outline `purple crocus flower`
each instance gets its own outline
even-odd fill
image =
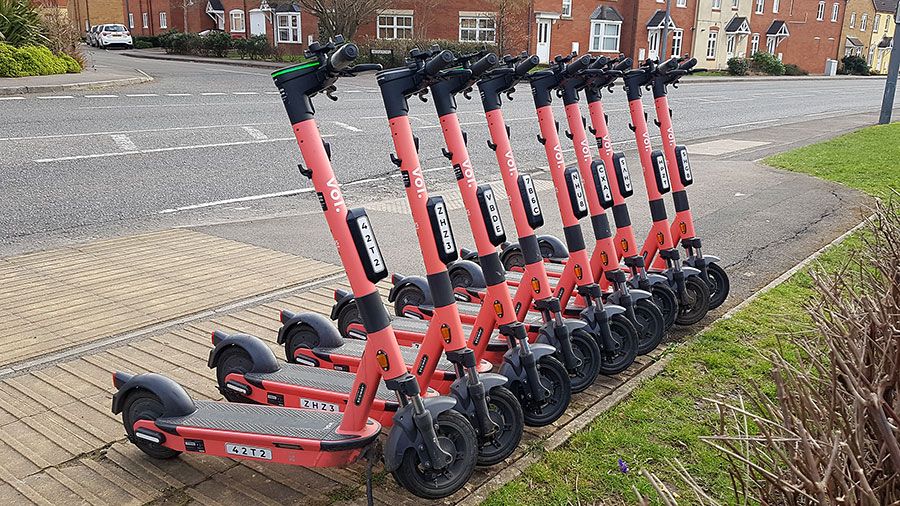
[[[627,464],[624,460],[620,459],[618,459],[619,470],[624,474],[627,474],[628,470],[629,469]]]

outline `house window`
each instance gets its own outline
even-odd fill
[[[493,17],[478,17],[460,16],[459,21],[459,41],[464,42],[495,42],[496,38],[495,21]]]
[[[777,38],[776,36],[767,36],[766,45],[767,50],[770,54],[774,54],[776,46]]]
[[[886,16],[885,19],[884,31],[889,31],[889,27],[891,22],[891,18],[890,16]]]
[[[752,33],[751,43],[750,54],[751,56],[759,50],[759,45],[760,37],[758,33],[754,33],[753,35]]]
[[[672,50],[671,57],[680,57],[682,48],[683,38],[683,29],[677,29],[672,31]]]
[[[780,5],[780,0],[773,0],[772,12],[774,13],[778,13]]]
[[[873,32],[877,32],[880,24],[880,14],[875,14],[875,17],[873,23]]]
[[[687,0],[677,0],[676,2],[676,6],[679,7],[686,7]]]
[[[572,7],[572,0],[562,0],[561,16],[566,17],[571,17]]]
[[[166,12],[160,12],[159,14],[159,18],[160,28],[162,29],[166,29],[167,27],[167,17]]]
[[[276,18],[277,29],[276,31],[278,43],[286,43],[290,44],[297,43],[301,43],[300,13],[291,12],[289,13],[277,13]]]
[[[867,27],[868,14],[864,13],[861,18],[860,29],[860,31],[865,31]]]
[[[756,3],[756,8],[755,12],[758,14],[762,14],[764,11],[764,0],[757,0]]]
[[[708,36],[707,59],[715,59],[716,51],[717,40],[718,30],[711,30]]]
[[[817,17],[816,19],[819,21],[823,20],[824,16],[825,8],[825,2],[823,1],[818,2]]]
[[[144,29],[148,28],[148,14],[146,13],[142,13],[142,24]]]
[[[831,18],[831,22],[837,22],[838,20],[839,14],[839,10],[840,6],[839,3],[834,3],[833,6]]]
[[[855,12],[854,11],[851,15],[850,20],[850,28],[854,28],[856,23],[856,17],[857,17]]]
[[[133,29],[134,27],[134,17],[133,13],[129,13],[128,16],[129,28]]]
[[[245,32],[245,27],[244,12],[238,9],[230,10],[230,32]]]
[[[732,0],[732,9],[736,10],[739,9],[739,0]]]
[[[729,59],[734,55],[736,43],[736,35],[727,34],[726,37],[726,45],[727,55]]]
[[[413,15],[379,15],[377,21],[378,39],[411,39],[413,35]]]
[[[612,22],[596,20],[591,20],[591,35],[590,51],[595,52],[619,52],[619,46],[621,22]]]
[[[720,10],[721,8],[721,0],[712,0],[712,9],[715,10]]]
[[[660,30],[650,30],[648,34],[649,49],[649,53],[648,57],[652,59],[658,58],[659,42]]]

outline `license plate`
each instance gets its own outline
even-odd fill
[[[339,405],[331,403],[313,400],[302,398],[300,398],[300,407],[304,409],[319,411],[330,412],[340,412]]]
[[[115,34],[113,35],[111,36],[113,37],[121,37],[121,35]]]
[[[272,460],[272,453],[270,449],[254,447],[250,446],[226,443],[226,452],[231,455],[242,457],[248,457],[266,460]]]

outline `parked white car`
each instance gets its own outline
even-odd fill
[[[98,29],[102,28],[102,25],[92,25],[86,33],[86,41],[88,45],[93,46],[97,46],[97,37],[96,37]]]
[[[98,47],[105,48],[113,46],[122,46],[128,48],[133,48],[133,39],[128,29],[123,24],[109,24],[102,25],[95,35]]]

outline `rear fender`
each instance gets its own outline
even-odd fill
[[[541,247],[541,252],[544,257],[555,262],[563,262],[570,256],[567,248],[563,242],[557,237],[550,235],[541,235],[537,237],[539,246]]]
[[[538,331],[538,336],[535,342],[547,345],[555,348],[554,344],[556,340],[553,328],[553,322],[547,322],[542,324]],[[579,319],[565,318],[564,322],[568,335],[571,335],[575,330],[584,329],[589,333],[591,332],[586,322]]]
[[[345,291],[346,290],[336,289],[334,296],[335,302],[332,308],[331,314],[330,316],[331,320],[336,321],[341,310],[345,307],[351,304],[355,304],[355,299],[353,293]]]
[[[393,303],[395,300],[398,292],[406,286],[411,285],[416,287],[424,293],[425,299],[423,303],[424,305],[433,306],[433,301],[426,278],[419,276],[404,276],[396,274],[392,274],[392,285],[388,297],[388,301]]]
[[[393,417],[393,423],[384,447],[384,453],[385,471],[392,472],[399,468],[405,453],[409,450],[418,451],[422,448],[423,457],[427,457],[423,452],[428,453],[424,448],[424,440],[416,427],[413,418],[413,407],[411,403],[400,408]],[[446,396],[436,396],[422,399],[425,409],[430,413],[433,420],[437,419],[438,415],[455,407],[457,402],[454,398]]]
[[[216,330],[212,335],[212,339],[215,346],[210,352],[207,366],[212,369],[217,368],[220,357],[225,350],[233,346],[241,348],[250,355],[253,365],[251,372],[260,373],[271,373],[280,369],[278,361],[268,345],[257,337],[245,334],[228,334]]]
[[[296,328],[300,325],[308,325],[318,334],[318,347],[325,348],[332,348],[337,347],[344,343],[339,331],[335,327],[330,319],[321,314],[308,312],[296,314],[286,310],[281,311],[281,320],[283,324],[279,331],[277,341],[278,345],[286,345],[287,336]],[[313,343],[309,343],[308,347],[313,348]]]
[[[518,242],[506,242],[501,245],[501,250],[499,254],[502,265],[506,265],[506,260],[509,254],[521,251],[521,248]]]
[[[458,260],[447,268],[452,281],[454,274],[464,271],[472,281],[472,284],[465,288],[484,289],[487,285],[483,273],[479,264],[469,260]]]
[[[164,406],[162,416],[169,417],[184,416],[194,412],[196,408],[192,399],[183,387],[168,377],[153,373],[146,373],[135,375],[119,371],[113,374],[114,383],[118,390],[113,396],[112,403],[112,412],[117,415],[122,412],[126,400],[130,393],[141,389],[149,391],[158,397]]]

